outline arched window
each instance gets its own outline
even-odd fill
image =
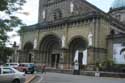
[[[121,20],[121,15],[118,14],[114,17],[116,17],[116,19]]]
[[[57,20],[62,18],[62,13],[60,9],[56,9],[55,11],[54,9],[53,16],[54,20]]]

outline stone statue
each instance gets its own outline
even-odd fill
[[[44,9],[42,13],[43,19],[45,19],[46,15],[46,13]]]
[[[65,36],[63,34],[62,39],[62,47],[65,47]]]
[[[22,47],[21,48],[22,44],[20,41],[19,48],[18,47],[19,51]]]
[[[70,12],[72,13],[74,9],[74,5],[72,1],[70,4]]]
[[[91,46],[92,46],[92,42],[93,34],[90,32],[89,31],[88,38],[88,45]]]
[[[35,37],[34,42],[34,50],[37,46],[37,39]]]

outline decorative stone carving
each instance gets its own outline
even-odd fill
[[[37,45],[37,39],[35,37],[34,42],[34,49],[36,49]]]
[[[46,13],[45,10],[43,10],[42,15],[43,19],[47,18],[46,17]]]
[[[65,47],[65,36],[63,34],[62,39],[62,47]]]
[[[70,4],[70,12],[72,13],[74,10],[74,5],[72,1]]]
[[[88,46],[92,46],[92,42],[93,36],[92,32],[89,32],[88,37]]]

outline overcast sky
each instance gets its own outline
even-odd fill
[[[18,17],[20,17],[23,21],[24,23],[28,25],[32,25],[36,23],[37,23],[38,19],[38,4],[39,0],[27,0],[27,4],[26,2],[25,5],[23,7],[23,11],[21,12],[27,12],[30,14],[28,15],[24,15],[20,13],[19,15],[18,13]],[[102,10],[106,12],[108,12],[108,11],[112,4],[114,0],[86,0],[88,1]],[[15,40],[16,41],[18,45],[20,41],[20,40],[19,36],[12,36],[17,34],[15,33],[17,32],[15,32],[8,33],[10,36],[10,40],[12,44]]]

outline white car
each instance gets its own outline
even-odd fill
[[[24,72],[21,72],[17,70],[12,67],[7,67],[1,66],[0,69],[0,83],[24,83],[25,81],[25,76]]]
[[[8,66],[16,68],[19,66],[19,63],[7,63],[3,66]]]

